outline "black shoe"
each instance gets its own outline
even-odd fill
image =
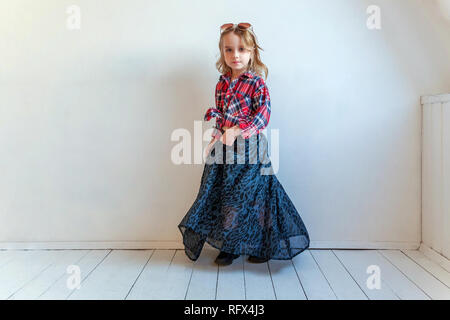
[[[253,256],[249,256],[248,261],[252,263],[262,263],[266,262],[270,260],[270,258],[264,258]]]
[[[215,260],[215,264],[216,263],[223,266],[232,264],[233,260],[239,257],[241,255],[232,254],[221,251]]]

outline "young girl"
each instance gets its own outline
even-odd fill
[[[220,265],[228,265],[240,255],[249,255],[248,261],[255,263],[265,262],[270,259],[283,260],[291,259],[309,247],[310,239],[306,228],[296,209],[272,170],[267,148],[268,144],[266,137],[261,131],[268,125],[271,111],[270,97],[267,86],[261,76],[263,70],[267,79],[268,68],[261,62],[256,37],[249,22],[236,25],[230,23],[222,25],[219,46],[221,56],[216,65],[221,75],[215,89],[215,97],[216,107],[207,109],[205,116],[206,122],[215,116],[216,122],[211,141],[206,149],[208,160],[205,165],[198,194],[194,203],[178,226],[182,234],[186,255],[195,262],[201,253],[205,241],[221,251],[214,262]],[[213,156],[217,161],[211,163]]]

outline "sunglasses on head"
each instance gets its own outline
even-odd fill
[[[250,29],[252,32],[252,25],[249,23],[239,23],[238,25],[237,23],[237,28],[242,29],[240,30],[245,30]],[[220,27],[221,33],[227,30],[231,29],[236,25],[232,23],[227,23],[225,24],[224,24]]]

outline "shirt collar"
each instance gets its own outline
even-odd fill
[[[256,75],[255,74],[253,71],[249,70],[249,71],[242,73],[239,77],[239,78],[243,77],[252,78]],[[230,81],[231,77],[231,71],[229,71],[224,74],[223,73],[220,77],[221,80],[225,80]]]

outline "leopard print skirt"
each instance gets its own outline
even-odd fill
[[[274,173],[268,153],[268,140],[262,132],[244,140],[240,135],[232,146],[228,146],[219,141],[216,142],[207,156],[197,196],[193,204],[178,226],[183,238],[185,252],[189,259],[196,261],[200,255],[205,241],[221,251],[241,255],[249,255],[278,260],[286,260],[291,259],[309,247],[310,241],[308,232],[298,212]]]

